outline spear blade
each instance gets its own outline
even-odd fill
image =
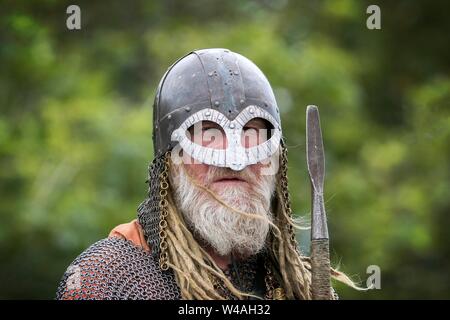
[[[329,239],[326,214],[324,205],[323,194],[325,164],[325,160],[322,135],[320,124],[319,110],[316,106],[311,105],[307,107],[306,118],[306,132],[307,144],[306,142],[307,163],[311,184],[311,217],[312,221],[311,242],[312,284],[312,291],[313,299],[331,299],[330,265],[329,250]]]

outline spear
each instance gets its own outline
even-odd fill
[[[311,243],[312,286],[312,293],[313,299],[320,300],[331,299],[330,267],[329,248],[329,239],[326,215],[323,196],[324,174],[325,164],[324,152],[319,113],[317,106],[309,105],[306,112],[306,137],[307,163],[311,184],[311,218],[312,222]]]

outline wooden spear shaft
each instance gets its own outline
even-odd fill
[[[326,215],[323,196],[325,161],[323,143],[320,123],[319,112],[316,106],[311,105],[307,107],[306,118],[306,134],[307,162],[311,185],[311,217],[312,221],[311,230],[311,252],[312,274],[312,293],[313,299],[320,300],[331,299],[330,263],[329,250],[329,239]]]

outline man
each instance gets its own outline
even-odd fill
[[[279,110],[269,82],[257,66],[243,56],[225,49],[208,49],[191,52],[174,63],[162,78],[156,94],[153,112],[153,140],[155,157],[149,168],[149,184],[148,197],[138,208],[138,219],[113,229],[109,237],[92,245],[73,262],[64,275],[57,292],[57,299],[311,299],[311,267],[308,259],[300,254],[295,238],[287,181],[287,150],[282,138]],[[333,273],[338,278],[343,275]]]

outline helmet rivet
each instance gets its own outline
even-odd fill
[[[255,110],[254,109],[252,106],[249,110],[250,113],[253,114]]]
[[[238,71],[234,71],[234,75],[239,75],[239,72]]]
[[[208,74],[211,78],[213,76],[213,72],[209,72]]]
[[[188,113],[191,109],[190,107],[186,107],[185,109]]]
[[[229,127],[232,129],[236,128],[235,127],[235,124],[234,123],[230,123]]]
[[[215,101],[214,105],[217,106],[221,105],[220,104],[220,102],[219,101]]]
[[[244,99],[241,99],[240,102],[240,104],[243,104],[245,102]]]
[[[168,119],[171,119],[172,117],[173,116],[169,114],[168,117]]]
[[[210,111],[207,111],[203,114],[207,117],[209,117],[211,115]]]

